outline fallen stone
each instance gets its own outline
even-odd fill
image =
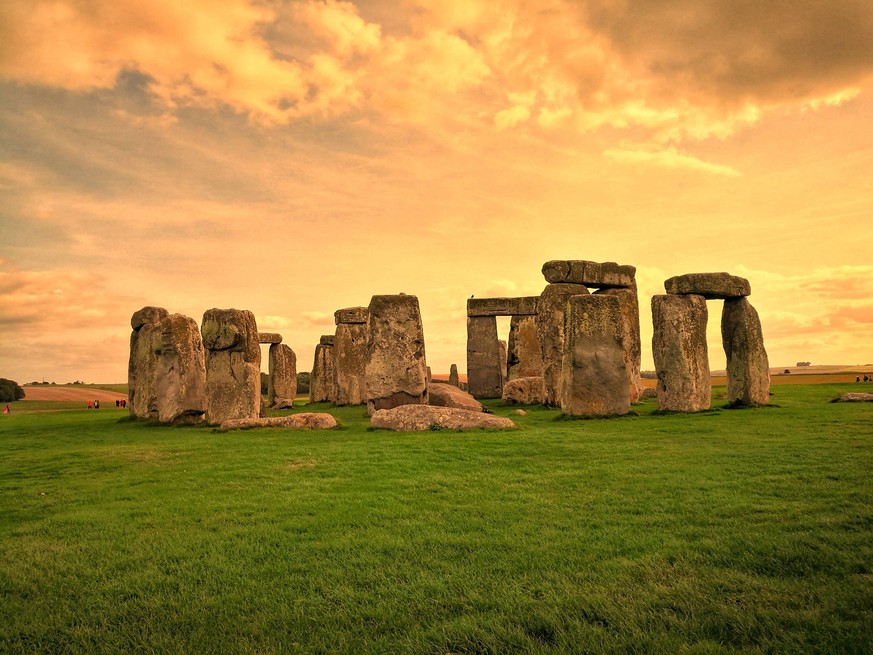
[[[501,352],[497,329],[496,317],[492,316],[467,317],[467,380],[469,391],[475,398],[500,398],[504,379],[501,370]]]
[[[725,299],[749,296],[751,293],[749,281],[744,278],[731,275],[725,272],[715,273],[694,273],[671,277],[665,281],[665,289],[668,294],[693,294],[702,296],[707,299]]]
[[[428,430],[438,428],[457,430],[488,429],[503,429],[516,427],[513,421],[507,418],[499,417],[489,414],[448,407],[438,407],[419,405],[405,405],[390,409],[377,410],[371,417],[371,424],[375,427],[407,432]]]
[[[336,325],[345,324],[366,324],[368,321],[368,312],[366,307],[350,307],[337,310],[334,315]]]
[[[205,350],[207,419],[212,424],[219,424],[226,420],[242,418],[257,418],[261,412],[262,397],[260,391],[260,370],[261,356],[257,326],[254,315],[249,310],[225,309],[210,309],[205,312],[201,326],[202,339]]]
[[[297,393],[297,362],[296,355],[290,347],[284,344],[273,343],[269,348],[268,357],[268,385],[267,404],[274,409],[284,409],[293,407],[293,403]]]
[[[527,405],[542,404],[544,399],[543,378],[538,376],[531,377],[519,378],[508,381],[504,388],[501,400],[502,404],[522,404]]]
[[[470,298],[467,302],[467,317],[505,316],[536,315],[539,296],[531,297],[503,298]]]
[[[655,387],[643,387],[639,396],[639,400],[653,399],[658,397],[657,390]]]
[[[555,260],[544,263],[542,270],[545,280],[551,283],[566,283],[579,284],[589,287],[598,288],[631,287],[634,283],[636,268],[629,265],[620,265],[614,262],[596,262],[584,260]]]
[[[657,377],[657,393],[659,409],[663,411],[680,411],[689,412],[709,409],[711,405],[710,373],[706,337],[707,312],[706,301],[702,295],[655,295],[652,299],[653,331],[652,348]]]
[[[562,367],[564,348],[564,331],[567,302],[571,296],[588,294],[589,291],[585,285],[575,284],[553,283],[546,286],[540,297],[536,320],[537,338],[541,351],[543,366],[544,394],[543,404],[556,407],[560,406],[562,379]]]
[[[428,401],[424,335],[418,299],[412,295],[400,294],[396,295],[376,295],[372,297],[368,310],[367,361],[365,372],[368,413],[409,404],[426,405]]]
[[[511,380],[526,377],[541,377],[543,369],[542,355],[539,343],[537,339],[536,316],[512,316],[510,323],[510,329],[508,339],[507,379]]]
[[[840,395],[839,398],[831,402],[873,402],[873,393],[859,392],[848,392]]]
[[[517,415],[522,416],[526,415],[526,411],[522,409],[515,409],[513,413]]]
[[[133,313],[131,320],[132,331],[131,335],[128,371],[128,393],[129,413],[131,417],[156,419],[159,415],[157,381],[157,353],[161,347],[161,335],[160,322],[170,314],[165,308],[147,306]]]
[[[351,405],[359,405],[366,402],[366,378],[365,374],[367,358],[367,338],[368,326],[363,323],[342,322],[337,324],[333,350],[335,384],[335,404],[340,406]],[[365,313],[367,308],[362,308]]]
[[[629,373],[625,353],[623,320],[619,298],[611,295],[580,295],[569,298],[563,362],[561,408],[565,414],[573,416],[605,416],[626,414],[630,411],[629,388]]]
[[[436,382],[430,385],[428,390],[429,398],[429,406],[450,407],[477,412],[482,412],[483,408],[482,404],[475,399],[471,394],[467,393],[448,383]]]
[[[753,406],[766,405],[769,401],[770,378],[768,357],[764,345],[761,325],[758,314],[747,298],[725,299],[721,323],[722,339],[727,361],[726,372],[727,379],[726,397],[731,405]]]
[[[336,397],[335,368],[334,356],[333,335],[330,335],[329,343],[325,341],[325,336],[321,336],[321,341],[315,348],[313,365],[310,375],[310,385],[309,398],[310,402],[333,402]]]
[[[275,417],[241,419],[231,419],[224,421],[219,425],[221,429],[258,428],[265,427],[278,427],[302,429],[331,429],[337,427],[336,419],[332,415],[325,413],[300,413],[292,415]]]
[[[275,333],[269,333],[259,332],[258,336],[258,340],[260,344],[278,344],[282,343],[283,338],[281,334]]]
[[[202,421],[207,410],[205,354],[200,331],[195,319],[179,314],[171,314],[160,321],[160,349],[156,354],[156,380],[158,420],[165,423],[180,424],[193,424]]]

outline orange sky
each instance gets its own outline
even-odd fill
[[[509,2],[477,0],[348,2],[119,0],[5,0],[0,11],[0,376],[18,380],[113,382],[126,380],[130,313],[150,303],[200,319],[208,307],[251,308],[262,331],[280,331],[308,371],[319,335],[333,332],[333,310],[368,303],[371,294],[407,292],[421,299],[428,362],[436,373],[465,367],[467,297],[539,294],[545,283],[539,268],[549,259],[588,259],[636,265],[641,298],[644,369],[652,367],[650,298],[672,274],[722,270],[749,277],[772,363],[873,363],[873,33],[873,5],[867,0],[735,2],[617,0]],[[710,302],[711,367],[725,366],[718,333],[720,303]]]

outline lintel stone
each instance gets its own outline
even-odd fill
[[[337,310],[334,315],[336,325],[345,324],[364,324],[368,323],[368,311],[367,307],[350,307]]]
[[[503,298],[470,298],[467,302],[467,316],[471,318],[476,317],[536,315],[539,296],[531,297]]]
[[[665,281],[665,289],[668,294],[679,294],[684,295],[691,294],[700,295],[707,299],[724,299],[744,297],[751,295],[750,283],[747,279],[724,272],[714,273],[694,273],[671,277]]]
[[[320,345],[332,346],[334,345],[335,335],[322,335],[320,338]]]
[[[260,344],[278,344],[282,343],[283,338],[281,334],[276,333],[272,333],[258,332],[258,340]]]
[[[542,268],[543,275],[549,283],[572,283],[594,288],[619,288],[632,287],[634,283],[636,267],[628,265],[620,265],[614,262],[596,262],[584,260],[553,260],[545,263]]]

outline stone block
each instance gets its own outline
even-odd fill
[[[545,279],[551,283],[567,283],[578,284],[594,288],[617,288],[634,286],[636,268],[629,265],[620,265],[614,262],[596,262],[584,260],[552,260],[544,264],[542,270]]]
[[[654,295],[651,302],[653,321],[653,333],[652,348],[657,377],[658,408],[663,411],[698,411],[709,409],[711,405],[711,384],[706,337],[706,327],[708,315],[705,297],[698,295],[668,295]]]
[[[470,298],[467,302],[467,317],[536,315],[539,298],[536,295],[532,297],[500,298]]]
[[[724,272],[714,273],[694,273],[671,277],[664,282],[667,294],[689,294],[700,295],[707,299],[723,299],[744,297],[751,295],[750,284],[747,279]]]

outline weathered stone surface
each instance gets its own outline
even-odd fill
[[[321,335],[319,344],[323,345],[332,346],[334,345],[335,335]]]
[[[654,387],[643,387],[638,400],[653,399],[658,397],[657,389]]]
[[[332,334],[330,343],[325,343],[325,336],[321,336],[321,342],[315,347],[313,367],[310,374],[310,387],[309,396],[310,402],[333,402],[336,397],[336,379],[333,338]]]
[[[653,332],[652,349],[658,379],[657,388],[659,410],[666,411],[698,411],[710,408],[711,404],[710,374],[706,338],[707,310],[705,297],[698,295],[656,295],[652,297]]]
[[[749,406],[764,405],[769,402],[770,375],[768,358],[764,345],[760,320],[757,312],[746,297],[725,300],[723,310],[721,324],[722,339],[727,361],[726,373],[727,377],[727,399],[730,404]]]
[[[725,272],[715,273],[694,273],[671,277],[665,281],[665,289],[668,294],[691,294],[700,295],[707,299],[722,299],[743,297],[751,295],[750,284],[747,279],[729,274]]]
[[[368,413],[409,404],[419,404],[426,405],[428,401],[424,335],[418,299],[412,295],[377,295],[372,297],[369,307],[367,358],[365,373]]]
[[[390,409],[377,410],[371,417],[371,423],[374,427],[391,429],[397,431],[427,431],[433,426],[446,429],[462,430],[479,429],[503,429],[516,427],[513,421],[507,418],[499,417],[489,414],[448,407],[438,407],[418,405],[405,405]]]
[[[336,388],[334,401],[336,405],[357,405],[365,403],[367,398],[366,389],[367,337],[368,328],[366,324],[344,322],[337,325],[334,343],[334,359]]]
[[[430,385],[428,390],[429,398],[429,402],[430,406],[451,407],[470,411],[481,412],[483,409],[482,404],[476,400],[473,396],[448,383],[435,382]]]
[[[281,344],[283,339],[281,334],[275,333],[271,333],[259,332],[258,336],[258,340],[260,344]]]
[[[530,297],[502,298],[470,298],[467,302],[467,317],[503,316],[526,315],[537,315],[538,296]]]
[[[180,314],[171,314],[160,321],[160,349],[156,354],[156,377],[158,418],[161,422],[179,424],[190,424],[202,421],[207,409],[205,355],[199,328],[195,320]]]
[[[506,381],[508,368],[508,349],[507,342],[503,340],[498,340],[499,352],[499,362],[501,378],[501,394],[502,392],[502,388]]]
[[[332,415],[325,413],[300,413],[286,416],[243,419],[232,419],[224,421],[220,424],[220,429],[235,429],[269,427],[278,427],[302,429],[331,429],[337,427],[336,419]]]
[[[458,369],[456,364],[451,364],[450,369],[449,380],[449,384],[454,386],[460,388],[460,383],[459,378]]]
[[[873,393],[859,392],[848,392],[840,395],[839,398],[831,402],[873,402]]]
[[[156,353],[161,349],[161,337],[160,322],[169,315],[166,309],[148,306],[133,313],[131,320],[132,332],[130,340],[130,348],[128,374],[128,408],[130,417],[147,418],[158,418],[157,362]]]
[[[543,274],[549,283],[572,283],[597,288],[608,288],[629,287],[633,286],[635,277],[635,267],[628,265],[620,265],[614,262],[604,262],[600,263],[586,260],[555,260],[544,263],[542,270]]]
[[[476,398],[500,398],[502,390],[503,376],[501,372],[501,354],[497,330],[496,318],[493,316],[467,317],[467,376],[469,392]]]
[[[567,301],[571,296],[589,294],[586,286],[579,284],[570,284],[554,283],[546,286],[540,297],[536,322],[537,340],[540,346],[543,366],[544,392],[544,404],[551,406],[559,406],[561,397],[564,344],[564,330]]]
[[[619,299],[626,361],[629,374],[629,398],[631,403],[636,403],[639,399],[642,387],[640,374],[641,362],[641,346],[639,305],[635,281],[632,287],[625,288],[603,289],[596,291],[594,295],[610,295]]]
[[[502,401],[503,404],[523,404],[527,405],[538,404],[542,404],[544,399],[543,377],[539,376],[516,378],[507,382],[503,390]]]
[[[297,393],[297,360],[295,352],[288,345],[275,343],[270,346],[268,354],[268,387],[267,404],[274,409],[284,409],[293,407],[293,403]]]
[[[205,349],[207,420],[212,424],[218,424],[229,419],[259,417],[262,399],[260,392],[260,367],[261,357],[257,327],[254,315],[247,310],[213,308],[204,313],[201,329],[203,345]]]
[[[602,416],[626,414],[630,409],[629,389],[630,379],[625,351],[623,320],[619,298],[609,295],[580,295],[569,298],[565,338],[562,378],[561,408],[565,414],[576,416]]]
[[[350,307],[337,310],[334,315],[336,325],[345,324],[366,324],[368,321],[367,307]]]
[[[537,337],[536,316],[512,316],[510,323],[510,329],[508,339],[508,354],[507,379],[511,380],[526,377],[541,377],[543,373],[542,355]]]

